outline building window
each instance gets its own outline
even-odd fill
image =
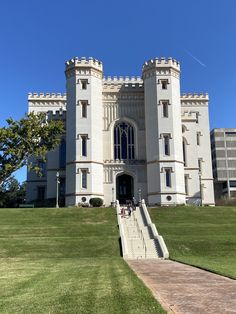
[[[164,142],[164,155],[169,156],[170,154],[170,136],[171,135],[167,134],[163,136]]]
[[[82,169],[81,172],[81,186],[83,189],[87,189],[87,169]]]
[[[86,90],[87,89],[88,81],[89,80],[81,80],[81,84],[82,90]]]
[[[169,80],[160,80],[161,88],[166,90],[167,89],[168,81]]]
[[[165,179],[166,187],[171,187],[171,169],[170,168],[166,168],[165,171]]]
[[[199,112],[197,112],[196,115],[196,122],[198,125],[199,121]]]
[[[202,173],[202,158],[200,158],[199,157],[198,162],[199,173]]]
[[[184,177],[185,183],[185,192],[187,196],[189,194],[188,185],[188,181],[189,175],[185,175]]]
[[[45,198],[45,186],[38,186],[37,189],[37,200],[44,200]]]
[[[122,123],[117,124],[114,129],[114,158],[117,159],[134,159],[135,157],[134,142],[134,128],[129,124],[124,122],[120,122]]]
[[[86,101],[82,101],[81,104],[81,117],[83,118],[87,118],[87,108],[88,102]]]
[[[184,165],[186,168],[187,164],[187,143],[184,137],[183,139],[182,145],[183,147],[183,157]]]
[[[66,167],[66,142],[63,138],[60,144],[59,151],[59,167],[63,169],[64,168]]]
[[[86,135],[82,135],[81,138],[81,148],[82,156],[87,157],[87,142],[88,136]]]
[[[201,136],[200,132],[197,132],[197,145],[200,145],[200,134]]]
[[[168,108],[169,104],[168,101],[163,101],[162,104],[163,113],[163,117],[166,117],[167,119],[168,115]]]

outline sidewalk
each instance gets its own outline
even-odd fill
[[[128,260],[127,262],[131,268],[135,271],[137,275],[149,288],[157,299],[169,313],[194,314],[213,314],[236,313],[236,280],[234,280],[205,271],[191,266],[168,260]]]

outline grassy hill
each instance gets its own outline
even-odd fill
[[[166,207],[160,208],[150,208],[149,210],[153,221],[156,225],[159,233],[163,236],[168,247],[171,259],[197,266],[227,276],[231,277],[236,279],[236,207],[174,207],[172,208]]]
[[[98,314],[103,313],[165,313],[150,293],[142,283],[134,274],[120,256],[119,238],[115,212],[113,209],[86,208],[82,209],[72,208],[65,208],[61,209],[0,209],[0,313],[7,313],[94,313]]]

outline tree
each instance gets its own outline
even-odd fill
[[[61,137],[64,131],[64,125],[63,121],[57,120],[52,120],[48,121],[45,113],[33,114],[35,113],[30,113],[18,121],[14,120],[11,118],[7,119],[7,126],[0,129],[0,185],[8,178],[10,177],[12,173],[21,168],[22,166],[27,165],[37,172],[40,172],[38,165],[33,165],[29,162],[29,158],[40,156],[41,158],[45,158],[46,153],[51,150],[52,150],[60,143]]]
[[[5,180],[4,182],[0,187],[0,207],[18,207],[19,205],[20,204],[24,202],[25,198],[25,182],[21,184],[13,177],[12,176]]]

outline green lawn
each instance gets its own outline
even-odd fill
[[[70,208],[62,209],[0,209],[0,313],[7,313],[94,313],[98,314],[103,313],[165,313],[148,290],[134,274],[120,256],[119,239],[115,211],[111,209],[86,208],[80,209]]]
[[[160,208],[149,208],[153,222],[156,224],[158,232],[163,236],[169,251],[171,259],[179,261],[204,268],[223,275],[231,277],[236,279],[236,208],[232,207],[175,207],[173,208],[164,207]]]

